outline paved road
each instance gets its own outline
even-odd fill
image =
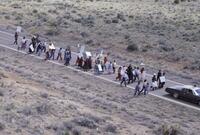
[[[198,110],[200,111],[200,108],[196,105],[187,102],[181,101],[183,100],[174,99],[165,92],[164,89],[159,89],[161,90],[158,90],[150,92],[150,94],[159,98],[161,98],[168,101],[181,105],[185,107],[188,107],[193,109]],[[13,43],[14,35],[3,31],[0,31],[0,47],[2,47],[15,51],[17,51],[17,46],[14,46]],[[82,73],[97,77],[98,78],[111,82],[116,84],[119,85],[119,82],[115,80],[116,74],[109,74],[105,73],[101,75],[96,76],[92,70],[88,72],[84,72]],[[76,60],[77,56],[77,54],[78,53],[74,52],[72,54],[71,66],[66,68],[68,68],[81,72],[74,64]],[[171,80],[166,80],[166,87],[176,85],[184,85],[184,84]],[[63,65],[64,62],[62,61],[49,61],[52,63],[59,65]],[[136,84],[137,83],[133,83],[133,84],[128,85],[128,87],[134,89]],[[44,58],[44,54],[39,57],[34,54],[32,56],[37,58],[42,59]],[[148,74],[147,75],[147,79],[150,83],[152,75]],[[26,52],[19,51],[19,53],[24,53]],[[20,39],[19,42],[21,41]]]

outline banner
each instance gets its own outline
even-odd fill
[[[22,27],[21,26],[17,26],[16,32],[21,33],[22,29]]]
[[[165,76],[161,76],[160,79],[161,84],[162,83],[166,81]]]
[[[80,52],[82,55],[85,51],[85,46],[81,46],[80,49],[79,53]]]
[[[103,70],[101,64],[96,65],[98,66],[99,73],[100,72],[104,71]]]
[[[34,51],[34,50],[32,43],[29,47],[32,52]]]

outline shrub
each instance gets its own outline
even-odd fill
[[[33,13],[38,13],[38,11],[39,10],[35,9],[34,8]]]
[[[118,18],[113,18],[112,21],[112,23],[118,23],[119,22]]]
[[[4,94],[1,90],[0,92],[0,97],[3,97],[4,95]]]
[[[179,0],[174,0],[174,4],[179,4]]]
[[[95,129],[97,126],[95,122],[94,121],[87,118],[78,118],[74,120],[74,123],[78,124],[79,126],[86,127],[90,129]]]
[[[1,131],[5,129],[5,125],[1,123],[0,124],[0,131]]]
[[[5,19],[10,20],[10,16],[7,15],[3,17],[5,17]]]
[[[47,30],[45,34],[45,35],[50,36],[55,36],[60,34],[60,31],[56,28],[50,28],[52,29]]]
[[[111,125],[107,125],[105,131],[107,132],[116,133],[117,131],[116,132],[117,128],[117,127],[113,125],[109,124]]]
[[[178,135],[180,132],[180,127],[177,125],[172,126],[174,125],[162,125],[159,130],[158,134],[167,135]]]
[[[138,46],[134,43],[132,43],[128,45],[127,50],[132,52],[133,51],[138,51]]]

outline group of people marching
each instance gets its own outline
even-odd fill
[[[80,68],[81,68],[85,71],[87,71],[91,69],[92,69],[92,57],[91,56],[87,57],[88,56],[85,57],[81,56],[77,56],[76,62],[75,65],[76,65]]]
[[[165,83],[165,72],[160,71],[156,74],[155,72],[152,78],[151,82],[148,82],[146,76],[145,68],[134,67],[133,68],[131,64],[126,67],[127,66],[121,66],[118,68],[117,73],[116,80],[120,81],[120,86],[124,85],[125,87],[129,84],[132,83],[137,82],[134,95],[136,96],[141,94],[142,92],[145,96],[149,91],[159,89],[164,87]],[[31,41],[28,46],[28,50],[29,54],[35,53],[39,56],[43,53],[45,53],[45,60],[56,60],[54,59],[61,61],[64,59],[65,62],[64,65],[69,65],[72,57],[71,55],[71,51],[69,47],[64,50],[63,48],[56,49],[53,42],[42,42],[39,37],[39,35],[38,35],[31,37]],[[98,74],[107,72],[109,74],[115,74],[116,72],[117,65],[115,60],[113,61],[109,61],[108,59],[108,55],[107,55],[103,57],[97,57],[94,62],[94,72]],[[85,71],[87,71],[93,68],[92,63],[93,63],[92,58],[91,56],[83,55],[82,54],[77,56],[77,59],[75,65],[81,68]],[[28,41],[24,36],[22,39],[21,44],[18,44],[18,34],[16,31],[15,35],[15,39],[14,44],[17,45],[19,50],[26,50]],[[56,58],[55,54],[57,54]]]
[[[144,93],[145,96],[149,91],[159,89],[164,87],[165,83],[165,72],[162,72],[160,69],[159,72],[156,74],[155,72],[150,83],[149,81],[148,83],[146,76],[145,68],[143,67],[140,69],[139,67],[135,67],[133,68],[131,64],[127,67],[125,66],[121,66],[118,68],[116,80],[122,81],[120,83],[121,87],[124,83],[125,88],[128,84],[132,83],[137,82],[137,84],[135,88],[135,92],[134,95],[141,95],[139,94]]]
[[[17,32],[15,34],[15,38],[14,45],[17,45],[18,50],[26,50],[28,47],[28,53],[30,54],[34,53],[38,55],[39,56],[43,53],[45,53],[45,60],[56,60],[54,59],[61,61],[64,59],[65,61],[65,63],[64,63],[66,66],[70,64],[71,56],[71,51],[69,47],[64,50],[62,49],[64,48],[60,48],[57,50],[53,43],[54,42],[48,42],[50,43],[44,42],[42,42],[39,37],[39,35],[34,35],[31,39],[30,43],[28,45],[28,41],[25,36],[22,38],[21,43],[18,43],[18,36],[19,36]],[[56,53],[57,55],[55,58]],[[63,56],[64,54],[64,58]],[[57,51],[57,54],[56,52]]]
[[[115,74],[116,70],[116,65],[117,65],[115,60],[113,61],[108,61],[108,59],[106,55],[102,60],[99,56],[95,61],[95,65],[94,68],[96,73],[98,74],[103,73],[111,74]]]

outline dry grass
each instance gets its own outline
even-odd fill
[[[190,2],[181,0],[179,4],[174,4],[174,1],[170,0],[165,1],[161,0],[156,1],[150,0],[143,1],[137,0],[123,0],[125,1],[113,0],[108,1],[104,0],[74,0],[70,1],[56,0],[36,0],[32,1],[14,0],[3,0],[0,5],[2,17],[1,18],[2,22],[11,25],[22,25],[24,29],[31,33],[37,32],[43,35],[51,36],[51,38],[64,41],[65,42],[73,42],[74,45],[78,42],[87,44],[92,49],[100,47],[113,52],[113,56],[117,57],[123,57],[129,61],[132,59],[139,64],[142,60],[147,65],[154,66],[154,68],[162,68],[174,72],[179,71],[179,73],[188,72],[192,75],[195,71],[196,77],[200,74],[198,69],[199,65],[193,66],[194,61],[198,60],[200,47],[198,45],[200,41],[198,37],[200,36],[199,21],[200,23],[198,8],[199,1],[192,1]],[[137,45],[139,49],[137,53],[127,52],[127,48],[130,44],[130,39]],[[87,33],[88,37],[82,37],[80,33]],[[92,44],[86,42],[93,40]],[[118,54],[125,54],[127,55],[120,56]]]

